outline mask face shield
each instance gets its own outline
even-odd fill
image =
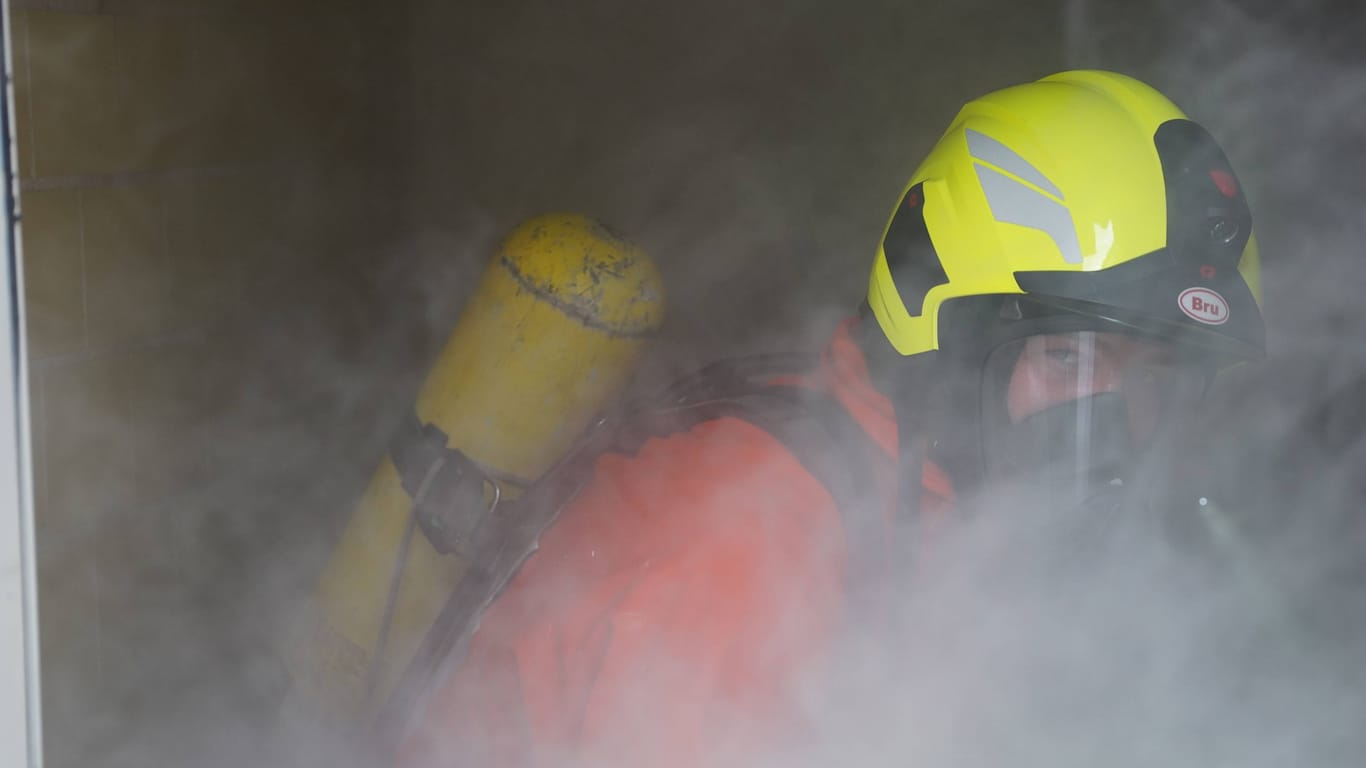
[[[985,479],[990,485],[1031,489],[1052,503],[1073,506],[1130,481],[1148,449],[1159,440],[1159,436],[1199,401],[1209,380],[1208,367],[1187,356],[1174,344],[1116,331],[1084,330],[1030,335],[1000,343],[988,355],[983,372],[981,415]]]

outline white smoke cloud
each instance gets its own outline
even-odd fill
[[[458,25],[433,23],[413,34],[423,62],[460,64],[411,74],[429,91],[416,121],[411,235],[358,269],[359,292],[334,297],[341,320],[323,312],[327,297],[279,313],[282,325],[257,358],[263,366],[303,357],[289,374],[323,414],[288,422],[236,424],[218,460],[264,482],[248,491],[206,492],[224,515],[193,535],[220,539],[222,561],[206,568],[241,580],[198,593],[230,602],[232,626],[214,639],[196,638],[205,670],[187,679],[192,706],[175,725],[183,740],[125,745],[109,762],[202,765],[280,764],[259,750],[279,688],[274,641],[294,613],[338,523],[338,484],[360,485],[368,470],[357,456],[382,450],[385,417],[398,412],[451,325],[498,233],[524,215],[569,207],[602,217],[657,255],[670,280],[674,319],[642,378],[656,382],[717,353],[816,345],[860,297],[874,243],[905,177],[963,100],[1069,66],[1116,67],[1166,90],[1224,143],[1249,190],[1262,240],[1272,361],[1230,379],[1202,417],[1193,446],[1217,473],[1204,492],[1251,535],[1236,560],[1209,563],[1140,535],[1111,546],[1099,564],[1052,537],[1037,510],[1003,509],[946,534],[899,588],[890,634],[857,624],[828,677],[812,674],[804,701],[813,728],[774,761],[780,765],[1064,766],[1069,765],[1275,766],[1359,764],[1363,642],[1359,451],[1314,452],[1309,436],[1286,433],[1329,387],[1362,374],[1359,249],[1364,204],[1359,137],[1366,81],[1350,63],[1320,56],[1320,40],[1217,0],[1123,4],[1076,0],[1027,8],[981,1],[961,4],[790,4],[780,14],[736,9],[635,8],[625,19],[606,4],[570,12],[527,1]],[[291,759],[333,765],[339,745],[309,742]],[[328,347],[339,325],[359,329],[360,351]],[[243,400],[268,399],[274,379],[258,374]],[[289,503],[294,524],[263,520]],[[433,5],[415,18],[452,21]],[[318,449],[326,440],[351,441],[347,450]]]

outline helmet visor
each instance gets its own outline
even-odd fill
[[[1181,348],[1172,343],[1119,332],[1085,330],[1031,335],[1001,344],[989,354],[984,372],[983,447],[988,480],[1028,480],[1085,485],[1123,481],[1156,435],[1199,401],[1208,381],[1208,367],[1182,354]]]

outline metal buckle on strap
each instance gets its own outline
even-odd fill
[[[501,485],[488,471],[459,450],[448,447],[446,434],[434,424],[421,424],[414,412],[398,430],[390,447],[390,457],[399,473],[401,484],[412,500],[412,513],[417,525],[437,552],[467,557],[477,551],[479,530],[496,510],[504,495]]]

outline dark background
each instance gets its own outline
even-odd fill
[[[1222,470],[1212,488],[1261,524],[1268,545],[1290,549],[1299,596],[1320,596],[1343,638],[1355,631],[1359,460],[1351,455],[1362,398],[1349,391],[1326,417],[1309,413],[1366,372],[1361,303],[1366,116],[1361,14],[1351,2],[889,0],[766,2],[443,2],[436,0],[309,2],[28,0],[14,3],[34,399],[50,765],[250,765],[280,683],[273,652],[375,464],[394,416],[407,407],[499,238],[524,217],[556,209],[594,215],[639,243],[659,261],[670,294],[667,325],[643,372],[656,380],[722,353],[817,345],[860,300],[875,244],[902,184],[965,99],[1071,67],[1116,68],[1161,88],[1220,139],[1248,188],[1262,250],[1271,360],[1233,376],[1203,414],[1196,451]]]

